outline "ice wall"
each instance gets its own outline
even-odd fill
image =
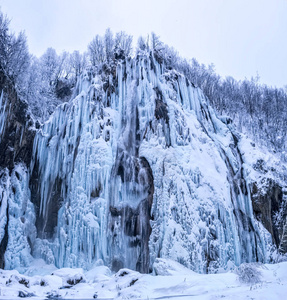
[[[10,175],[7,169],[5,169],[0,172],[0,193],[1,197],[0,216],[0,238],[1,244],[0,248],[5,248],[5,257],[3,251],[1,254],[2,259],[5,260],[2,264],[7,269],[17,269],[22,270],[30,264],[32,260],[31,251],[32,242],[36,240],[36,232],[34,207],[30,200],[29,179],[28,169],[23,165],[19,164],[13,170]]]
[[[195,87],[182,75],[174,71],[166,71],[150,54],[138,54],[136,58],[118,61],[115,71],[100,74],[88,71],[81,75],[76,90],[77,95],[71,102],[61,105],[38,132],[34,141],[33,160],[30,168],[29,185],[34,214],[30,214],[29,224],[35,224],[37,235],[33,239],[31,252],[34,258],[43,258],[48,263],[53,263],[60,267],[82,267],[88,270],[99,258],[115,270],[126,267],[144,272],[149,272],[156,257],[171,258],[198,272],[212,272],[245,262],[265,260],[268,234],[253,218],[250,194],[240,152],[237,147],[237,138],[232,129],[217,118],[200,89]],[[12,254],[18,257],[9,246],[4,257],[12,269]],[[19,191],[29,190],[23,184]],[[14,234],[12,228],[8,236]]]

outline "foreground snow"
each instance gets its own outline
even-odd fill
[[[285,299],[287,288],[287,261],[276,264],[246,264],[231,272],[218,274],[198,274],[171,260],[157,259],[154,265],[154,275],[141,274],[125,268],[114,274],[105,266],[99,265],[86,272],[81,269],[72,269],[68,268],[58,269],[41,265],[41,260],[23,275],[14,270],[0,270],[0,299],[15,299],[19,297],[31,297],[39,299],[52,298],[75,299],[90,299],[94,298],[103,299],[215,299],[223,298],[230,299]],[[36,272],[37,264],[40,269]]]

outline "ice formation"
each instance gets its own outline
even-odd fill
[[[212,272],[245,262],[263,261],[267,259],[267,246],[270,242],[270,235],[253,216],[249,184],[242,157],[238,145],[238,138],[228,121],[218,119],[201,90],[193,85],[182,75],[174,71],[166,71],[152,55],[140,54],[135,58],[118,62],[115,73],[106,74],[105,83],[102,75],[86,71],[78,81],[75,98],[59,107],[46,123],[40,128],[34,140],[33,157],[29,171],[19,165],[8,180],[13,181],[13,187],[2,190],[1,217],[8,206],[9,212],[9,237],[5,256],[6,268],[19,268],[28,266],[31,258],[40,258],[59,267],[76,267],[88,269],[100,259],[115,271],[124,267],[149,273],[156,258],[170,258],[197,272]],[[4,234],[4,225],[7,221],[4,216],[0,221],[0,241]]]
[[[0,141],[1,143],[1,138],[5,128],[6,114],[5,115],[6,109],[6,104],[7,104],[6,100],[4,96],[3,90],[1,91],[0,102]]]
[[[36,239],[35,216],[34,207],[30,200],[29,179],[28,171],[24,165],[19,165],[14,168],[13,173],[9,175],[7,169],[0,172],[0,188],[1,200],[0,215],[1,219],[0,224],[0,239],[1,241],[5,240],[5,234],[10,236],[6,236],[5,267],[7,269],[16,269],[23,270],[23,266],[27,266],[32,262],[31,249],[31,241]]]

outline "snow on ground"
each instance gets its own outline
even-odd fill
[[[81,269],[75,269],[65,268],[52,271],[49,275],[44,275],[50,267],[39,268],[39,275],[35,275],[35,265],[31,273],[35,276],[29,276],[25,274],[21,274],[14,270],[0,270],[0,299],[16,299],[20,297],[32,297],[31,299],[59,298],[68,299],[179,299],[238,299],[286,299],[287,287],[287,261],[276,264],[244,264],[231,272],[216,274],[198,274],[171,260],[163,259],[157,259],[154,264],[153,275],[140,273],[127,269],[122,269],[113,275],[108,268],[102,265],[85,272]]]

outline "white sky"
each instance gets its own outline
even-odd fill
[[[30,52],[38,56],[42,55],[48,47],[54,47],[59,54],[64,50],[71,51],[76,50],[85,51],[88,44],[96,34],[104,34],[106,28],[110,27],[114,33],[123,30],[134,36],[135,41],[139,35],[146,35],[153,31],[160,36],[162,41],[178,50],[183,57],[190,58],[194,57],[201,63],[207,64],[214,63],[218,74],[225,76],[230,75],[237,79],[249,78],[259,73],[261,83],[281,87],[287,84],[287,0],[140,0],[0,0],[0,8],[11,20],[10,27],[14,32],[25,31],[27,36]]]

